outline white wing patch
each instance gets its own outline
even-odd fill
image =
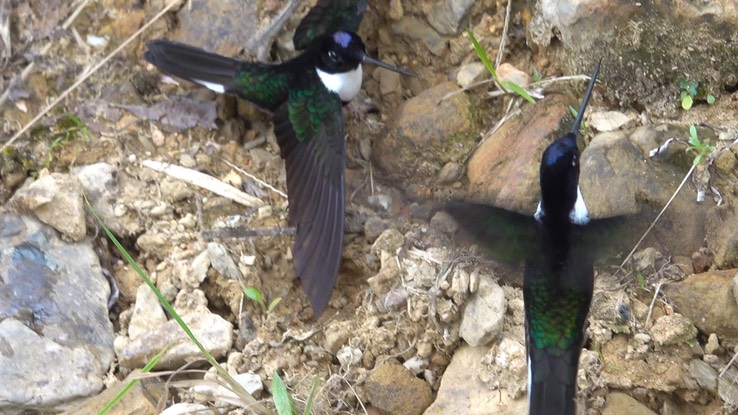
[[[193,82],[203,86],[209,89],[218,93],[224,93],[225,89],[223,85],[211,82],[204,81],[196,79],[192,79]]]
[[[337,93],[343,102],[350,102],[359,92],[361,87],[363,74],[361,64],[355,69],[347,72],[331,74],[317,69],[316,70],[322,82],[327,89],[335,93]]]

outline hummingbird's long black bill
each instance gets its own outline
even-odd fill
[[[572,134],[576,135],[579,131],[581,123],[582,122],[584,113],[590,99],[597,77],[599,73],[602,58],[600,58],[592,74],[586,91],[575,120],[571,132]]]
[[[389,64],[374,58],[364,53],[363,58],[363,62],[375,65],[404,75],[415,77],[416,76],[414,73],[402,68]]]

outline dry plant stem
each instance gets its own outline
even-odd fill
[[[718,376],[718,377],[722,377],[724,374],[728,369],[735,361],[738,357],[738,352],[736,352],[731,359],[721,371]]]
[[[509,24],[511,10],[512,0],[508,0],[506,10],[506,14],[504,22],[503,31],[501,38],[499,47],[498,52],[495,63],[495,68],[498,68],[500,66],[505,46]]]
[[[228,160],[222,157],[219,158],[230,167],[242,174],[248,177],[256,182],[260,185],[267,188],[272,191],[276,193],[287,200],[288,195],[266,182],[247,172],[243,169],[237,166]]]
[[[656,300],[657,300],[660,289],[663,285],[661,281],[659,281],[656,286],[656,289],[649,307],[648,311],[644,325],[644,327],[648,327]]]
[[[652,229],[680,191],[684,186],[692,174],[695,169],[696,165],[693,164],[689,171],[687,173],[682,181],[671,197],[645,232],[630,252],[623,261],[618,269],[613,276],[615,276],[621,271],[630,259],[640,245]]]
[[[58,97],[48,105],[19,131],[5,143],[1,146],[0,151],[4,150],[10,146],[21,136],[25,133],[51,110],[63,100],[72,92],[122,50],[138,37],[155,22],[160,18],[174,6],[179,3],[179,0],[172,0],[158,13],[148,22],[121,44],[101,61],[86,72],[66,90]],[[24,71],[24,76],[28,76],[26,72],[30,72],[32,65],[31,63]],[[0,105],[2,102],[2,97],[0,97]]]

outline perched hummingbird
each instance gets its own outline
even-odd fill
[[[344,232],[345,194],[344,179],[345,160],[344,121],[341,106],[355,97],[360,90],[362,79],[362,63],[369,63],[410,76],[410,72],[367,56],[363,42],[356,33],[367,5],[367,0],[351,1],[320,0],[300,23],[294,35],[296,49],[305,49],[302,54],[288,61],[274,65],[242,61],[212,53],[187,45],[158,39],[148,43],[144,59],[164,72],[190,81],[220,93],[234,95],[249,101],[273,115],[274,131],[286,166],[289,207],[289,224],[297,229],[293,255],[296,271],[317,317],[326,309],[335,283],[341,260]]]
[[[610,245],[623,224],[623,217],[590,220],[579,186],[579,152],[576,139],[584,113],[599,71],[599,62],[595,68],[571,131],[548,146],[543,153],[540,168],[541,199],[534,216],[530,217],[487,205],[464,202],[453,202],[445,208],[460,224],[462,228],[476,238],[500,260],[524,263],[523,284],[529,378],[528,391],[530,415],[562,415],[575,414],[576,380],[580,353],[583,346],[585,325],[593,293],[594,262]]]

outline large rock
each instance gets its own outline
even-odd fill
[[[365,383],[365,391],[370,402],[384,414],[389,415],[420,415],[432,403],[432,393],[427,383],[416,377],[402,365],[390,361],[374,369]]]
[[[601,415],[619,415],[623,414],[634,415],[656,415],[656,413],[652,411],[646,406],[626,394],[618,392],[615,392],[608,395],[607,399],[607,403]]]
[[[447,94],[459,91],[458,87],[453,82],[446,82],[429,89],[404,103],[396,120],[394,128],[376,143],[375,160],[386,176],[396,181],[399,186],[405,186],[405,190],[412,195],[422,195],[431,184],[442,166],[451,161],[460,162],[473,147],[477,139],[472,122],[471,104],[467,96],[463,93],[444,99]]]
[[[703,334],[715,333],[724,345],[731,348],[738,344],[738,305],[733,294],[732,281],[738,270],[733,269],[724,271],[712,271],[691,276],[681,282],[675,282],[665,285],[662,289],[675,306],[677,311],[692,321]]]
[[[479,280],[479,287],[467,304],[463,315],[459,331],[461,336],[466,342],[472,346],[481,346],[487,344],[502,331],[507,304],[504,291],[496,282],[492,281],[488,278],[484,278]]]
[[[488,351],[487,347],[462,346],[455,351],[451,362],[444,373],[435,401],[423,414],[428,415],[456,414],[475,415],[487,415],[491,414],[506,415],[518,415],[526,412],[527,400],[523,397],[513,400],[505,390],[497,392],[487,387],[480,379],[484,374],[484,367],[482,363]]]
[[[97,393],[103,386],[103,380],[113,360],[113,327],[108,318],[107,300],[110,294],[109,282],[104,277],[90,240],[69,244],[61,240],[55,231],[30,217],[9,215],[0,213],[0,346],[0,386],[0,412],[7,413],[8,408],[49,411],[65,402]]]
[[[564,129],[571,129],[561,122],[568,113],[567,106],[570,102],[562,95],[551,94],[536,105],[525,105],[520,115],[507,121],[491,135],[485,138],[468,162],[469,194],[470,198],[513,211],[532,215],[535,211],[540,195],[538,176],[541,157],[546,146],[563,134]]]
[[[677,90],[680,81],[698,81],[704,90],[719,96],[725,85],[735,85],[738,69],[738,60],[732,58],[738,54],[738,44],[734,35],[738,32],[738,7],[734,0],[717,0],[698,2],[686,0],[640,3],[624,0],[537,0],[530,3],[531,19],[527,28],[529,41],[536,47],[545,48],[548,57],[567,68],[564,73],[589,73],[595,61],[603,57],[604,70],[600,74],[604,93],[613,101],[626,105],[636,102],[656,112],[675,112],[679,106]]]

